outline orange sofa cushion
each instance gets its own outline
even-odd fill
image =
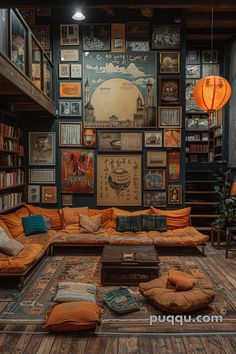
[[[29,215],[29,213],[26,207],[22,207],[14,212],[6,215],[0,215],[0,220],[2,220],[6,225],[12,237],[14,238],[18,236],[22,233],[24,232],[24,230],[22,222],[22,218]]]
[[[150,213],[160,215],[164,215],[166,216],[167,228],[168,230],[172,230],[182,228],[184,228],[190,225],[190,219],[191,209],[190,207],[176,210],[162,210],[151,207],[150,212]]]
[[[102,215],[101,222],[101,226],[103,229],[107,229],[111,227],[112,227],[112,208],[108,208],[106,209],[100,209],[102,210],[96,209],[90,209],[88,210],[89,216],[93,216],[101,214]]]
[[[51,311],[46,317],[45,322],[45,326],[48,331],[57,333],[61,333],[75,331],[80,331],[89,329],[94,328],[101,323],[99,317],[101,310],[95,303],[89,302],[69,302],[55,305]]]
[[[38,207],[31,205],[26,205],[26,207],[31,215],[40,214],[45,217],[47,217],[51,219],[51,227],[53,230],[57,230],[62,229],[62,224],[60,214],[58,209],[49,209]]]
[[[84,215],[89,215],[88,212],[88,207],[76,207],[78,208],[70,207],[65,207],[61,209],[63,210],[62,211],[64,227],[67,230],[75,230],[79,231],[80,227],[79,218],[81,213],[86,214]]]
[[[10,232],[6,224],[1,220],[0,221],[0,226],[5,232],[9,237],[12,237]]]
[[[115,229],[116,229],[116,217],[119,215],[135,216],[140,215],[148,214],[150,213],[150,209],[143,210],[139,210],[134,212],[126,211],[128,210],[119,209],[114,207],[113,209],[112,207],[112,220],[111,227]]]

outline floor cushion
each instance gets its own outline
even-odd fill
[[[53,300],[54,302],[61,303],[66,302],[79,301],[96,302],[96,298],[97,286],[94,284],[79,283],[73,282],[59,282],[57,292]]]
[[[60,214],[58,209],[50,209],[38,207],[28,204],[27,203],[26,207],[28,210],[30,214],[30,215],[41,214],[42,216],[51,218],[51,229],[55,230],[59,230],[62,229],[62,224]]]
[[[57,333],[61,333],[75,331],[80,331],[89,329],[94,328],[101,323],[99,317],[101,310],[95,303],[89,302],[69,302],[55,305],[51,311],[46,317],[45,323],[45,327],[48,331]]]
[[[164,215],[166,216],[167,229],[170,230],[175,230],[180,228],[184,228],[190,225],[190,219],[191,209],[190,207],[176,210],[165,210],[157,209],[153,207],[151,207],[150,212],[151,214]]]
[[[14,212],[6,215],[0,215],[0,219],[5,223],[12,237],[14,238],[18,236],[22,233],[24,232],[22,221],[22,218],[29,215],[29,213],[26,207],[22,207]]]
[[[109,238],[110,244],[118,245],[122,244],[131,245],[152,245],[153,243],[152,239],[148,237],[148,233],[144,231],[136,232],[129,232],[131,231],[123,232],[119,232],[115,230],[112,230],[109,234]]]
[[[57,243],[58,244],[63,243],[72,244],[70,245],[77,244],[84,244],[82,245],[89,244],[93,244],[95,245],[100,244],[104,245],[109,243],[109,239],[108,235],[105,231],[105,230],[100,231],[95,234],[93,234],[86,232],[82,232],[81,230],[77,232],[72,230],[73,231],[67,230],[62,230],[59,234],[54,237],[53,243]]]
[[[192,276],[184,272],[171,269],[168,273],[168,282],[175,287],[176,290],[186,291],[191,290],[196,283],[196,279]]]

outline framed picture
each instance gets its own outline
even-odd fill
[[[161,189],[165,189],[166,185],[166,170],[164,169],[156,170],[156,169],[154,170],[145,170],[144,179],[144,189],[149,190]]]
[[[180,53],[178,52],[161,52],[160,55],[160,73],[163,74],[175,74],[180,73]]]
[[[69,80],[70,76],[70,64],[68,64],[62,63],[64,64],[59,64],[59,78],[68,78]]]
[[[60,100],[59,103],[59,112],[60,116],[65,117],[65,116],[70,117],[80,117],[82,114],[82,104],[81,100],[72,100],[68,101],[64,100]]]
[[[179,182],[180,178],[180,152],[168,152],[168,179],[169,183],[172,183]]]
[[[106,206],[110,205],[119,206],[141,206],[142,201],[141,192],[142,181],[141,176],[142,167],[141,162],[141,155],[98,155],[97,160],[97,205]]]
[[[62,206],[73,206],[73,194],[62,194],[62,198],[61,196],[62,202]]]
[[[83,27],[83,50],[86,51],[109,51],[110,49],[110,24],[107,24],[103,23],[101,24],[85,24]]]
[[[186,118],[185,121],[185,129],[188,130],[198,130],[198,116],[193,116],[190,118]]]
[[[59,146],[62,147],[78,147],[82,146],[82,123],[78,122],[59,122]]]
[[[181,146],[181,129],[165,129],[164,132],[164,147],[169,148],[180,148]]]
[[[202,55],[202,63],[205,64],[218,63],[218,51],[216,50],[210,51],[212,50],[203,50]]]
[[[147,167],[166,167],[167,163],[167,155],[166,151],[148,151],[147,154]]]
[[[28,185],[28,203],[32,203],[30,204],[36,203],[40,203],[40,185]]]
[[[77,24],[61,24],[60,27],[60,44],[61,46],[66,45],[79,45],[80,41],[79,40],[79,25]]]
[[[203,77],[211,75],[217,75],[217,77],[220,73],[220,69],[219,64],[203,64],[202,67],[202,75]]]
[[[198,107],[195,102],[194,99],[190,99],[192,100],[187,100],[186,103],[186,113],[206,113]]]
[[[149,39],[150,35],[150,26],[148,22],[128,22],[126,25],[126,49],[128,52],[131,51],[135,51],[148,52],[150,49]]]
[[[189,49],[188,51],[187,49],[186,64],[200,64],[200,50],[198,49]]]
[[[193,100],[193,91],[195,86],[197,82],[197,80],[193,79],[186,79],[186,91],[185,89],[186,97],[186,101],[191,100]]]
[[[78,149],[61,149],[61,193],[71,193],[73,194],[78,193],[82,193],[89,194],[94,193],[94,151],[90,150],[82,149],[84,150]]]
[[[200,65],[186,65],[186,79],[191,78],[189,79],[196,78],[200,78],[201,76],[201,74]]]
[[[70,73],[71,79],[77,79],[82,78],[82,65],[80,64],[71,64],[70,67]]]
[[[111,51],[114,52],[124,52],[125,50],[125,24],[123,23],[112,23],[111,26]]]
[[[152,26],[152,32],[151,36],[152,40],[152,49],[178,49],[180,48],[181,36],[181,31],[180,27],[172,26],[158,26],[154,25],[156,26]]]
[[[31,59],[35,62],[40,62],[41,60],[41,51],[37,50],[34,50],[33,55],[33,59]],[[45,51],[50,60],[52,61],[52,53],[49,49],[48,51]]]
[[[29,132],[28,136],[29,140],[28,146],[29,150],[29,165],[55,165],[55,133],[53,132]]]
[[[157,207],[166,207],[167,203],[167,196],[166,192],[162,191],[144,191],[143,194],[143,206],[146,207],[152,207],[150,206]]]
[[[36,16],[51,16],[52,12],[51,8],[36,8]]]
[[[75,62],[79,61],[79,50],[77,49],[61,49],[60,52],[60,61],[63,62]]]
[[[182,107],[159,107],[159,113],[158,118],[159,116],[158,123],[158,127],[161,128],[181,128],[182,126]]]
[[[180,80],[178,79],[171,79],[161,78],[160,83],[160,99],[162,104],[179,104],[180,102]]]
[[[98,149],[99,151],[110,152],[115,151],[113,152],[128,151],[142,151],[142,134],[141,132],[137,133],[131,132],[120,132],[105,131],[101,132],[98,132]]]
[[[32,27],[32,31],[38,41],[43,49],[46,50],[50,50],[50,26],[48,25],[35,25],[33,26]]]
[[[60,97],[71,98],[80,98],[81,96],[81,82],[61,82],[60,81],[59,86]]]
[[[57,187],[55,186],[42,186],[42,203],[47,204],[56,204],[57,202]]]
[[[153,148],[151,147],[158,148],[163,146],[162,137],[162,131],[159,131],[147,132],[145,130],[144,135],[144,146],[146,147]]]
[[[29,169],[28,172],[28,182],[31,183],[36,184],[34,183],[43,184],[55,184],[56,182],[56,170],[54,169]]]
[[[96,146],[96,131],[97,130],[88,128],[83,130],[83,146],[87,148],[95,148]]]
[[[148,52],[150,50],[149,47],[149,41],[141,41],[127,40],[126,43],[126,48],[127,52]]]
[[[182,185],[169,185],[168,188],[168,204],[182,204]]]

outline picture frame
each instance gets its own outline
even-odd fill
[[[59,134],[59,146],[62,147],[81,147],[82,145],[82,123],[80,122],[59,122],[58,128]]]
[[[135,152],[142,151],[142,132],[124,132],[102,131],[98,131],[98,151],[101,152],[122,152],[120,151],[129,152]]]
[[[126,43],[126,51],[129,52],[148,52],[150,50],[149,45],[149,41],[143,41],[127,40]]]
[[[146,207],[161,207],[165,208],[167,204],[167,193],[164,191],[144,191],[143,194],[143,206]]]
[[[106,23],[93,23],[95,24],[90,23],[92,24],[85,24],[83,27],[83,50],[86,51],[110,51],[111,47],[110,28],[110,24]]]
[[[166,170],[164,169],[146,169],[144,173],[144,189],[147,190],[158,190],[165,189],[166,187]]]
[[[71,79],[78,79],[82,78],[82,65],[80,64],[70,64],[70,75]]]
[[[96,131],[95,129],[87,128],[85,129],[83,129],[83,146],[86,148],[95,148],[96,146]]]
[[[180,180],[180,152],[170,152],[169,150],[168,155],[168,182],[171,183],[179,182]]]
[[[79,49],[60,49],[60,61],[63,62],[78,62],[79,60]]]
[[[218,63],[218,50],[212,50],[214,51],[208,50],[203,50],[202,53],[202,63],[205,64]]]
[[[167,165],[167,152],[165,151],[147,151],[146,156],[146,162],[147,160],[146,166],[152,168],[166,167]]]
[[[60,45],[63,46],[67,46],[67,45],[71,46],[78,45],[80,44],[79,35],[79,25],[74,23],[72,24],[60,24]]]
[[[41,184],[55,184],[56,182],[56,170],[54,169],[29,169],[28,172],[28,183],[31,184],[36,184],[34,183]]]
[[[181,129],[176,129],[176,128],[174,129],[165,129],[164,132],[164,147],[169,148],[180,148],[181,146]]]
[[[124,52],[126,47],[125,46],[125,32],[126,28],[124,23],[112,23],[111,26],[111,51],[114,52]]]
[[[81,82],[79,81],[77,82],[59,82],[59,89],[60,97],[63,98],[81,98]]]
[[[180,52],[161,52],[160,55],[160,74],[176,74],[180,73]]]
[[[195,86],[197,82],[197,80],[195,79],[186,79],[186,87],[185,91],[186,97],[186,101],[191,100],[195,99],[193,97],[193,91]]]
[[[141,41],[148,40],[149,42],[150,32],[150,26],[149,22],[144,22],[146,21],[140,22],[142,21],[138,22],[127,22],[126,25],[126,36],[127,40],[132,40]]]
[[[189,63],[190,65],[195,64],[200,64],[201,62],[200,54],[200,50],[198,49],[187,49],[186,62],[187,66]]]
[[[219,64],[215,64],[211,63],[213,64],[203,64],[202,67],[202,75],[203,77],[211,75],[214,75],[219,76],[220,74],[220,66]]]
[[[144,134],[144,147],[147,148],[159,148],[163,146],[163,142],[162,131],[145,131]]]
[[[176,205],[182,204],[182,185],[177,185],[173,184],[168,186],[168,204],[171,205]]]
[[[73,194],[62,194],[61,198],[62,204],[62,206],[73,206]]]
[[[28,138],[29,160],[29,165],[32,166],[46,166],[55,165],[55,133],[53,132],[29,132],[28,134]]]
[[[48,25],[35,25],[33,26],[32,27],[32,31],[42,48],[46,51],[51,49],[50,38],[50,26]]]
[[[81,100],[60,100],[59,103],[59,115],[63,117],[78,117],[82,116],[82,104]]]
[[[155,50],[159,50],[166,49],[164,50],[173,49],[178,49],[180,48],[181,40],[181,28],[177,26],[169,26],[153,25],[152,28],[151,32],[152,44],[152,49]]]
[[[196,64],[192,64],[194,65],[186,65],[186,79],[191,79],[195,78],[196,79],[201,78],[201,66]]]
[[[195,99],[190,99],[186,101],[186,111],[187,115],[189,113],[206,113],[201,109],[199,109],[201,108],[197,106],[194,100]]]
[[[160,101],[162,105],[171,105],[171,104],[175,105],[180,103],[180,79],[173,79],[161,78],[160,81]]]
[[[182,107],[180,106],[176,107],[170,106],[163,106],[165,107],[160,106],[158,109],[159,112],[158,117],[158,128],[181,128],[182,126]]]
[[[40,193],[40,185],[28,185],[28,203],[33,204],[37,204],[41,202]]]
[[[61,78],[65,79],[68,78],[69,80],[70,76],[70,64],[62,63],[60,63],[58,68],[59,70],[59,76],[60,80]]]
[[[57,187],[55,186],[42,186],[42,203],[45,204],[56,204],[57,202]]]

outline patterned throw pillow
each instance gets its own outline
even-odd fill
[[[142,215],[131,216],[121,215],[117,215],[116,218],[116,230],[120,232],[131,231],[129,232],[134,232],[141,231],[142,229]]]
[[[16,240],[14,239],[9,239],[5,244],[0,247],[0,250],[5,254],[9,256],[14,256],[18,255],[23,249],[24,247],[25,246]]]
[[[0,227],[0,247],[4,246],[10,239],[9,237],[3,229],[3,228]]]
[[[47,230],[51,230],[52,221],[53,220],[49,217],[44,216],[44,219],[46,224],[46,228]]]
[[[121,314],[128,313],[136,311],[140,309],[140,306],[135,300],[127,288],[118,288],[120,289],[115,289],[108,292],[104,294],[104,300],[110,309],[111,309],[116,312]]]
[[[162,215],[155,215],[151,214],[149,215],[142,215],[142,231],[166,231],[167,229],[166,220],[166,216]]]
[[[53,301],[58,303],[69,302],[77,301],[96,302],[96,298],[97,286],[93,284],[80,283],[70,282],[59,282],[58,284],[58,288],[57,292]]]
[[[100,214],[93,216],[89,216],[81,213],[80,216],[79,221],[80,219],[80,228],[84,231],[88,232],[95,233],[99,231],[101,227],[101,219],[102,215]]]

